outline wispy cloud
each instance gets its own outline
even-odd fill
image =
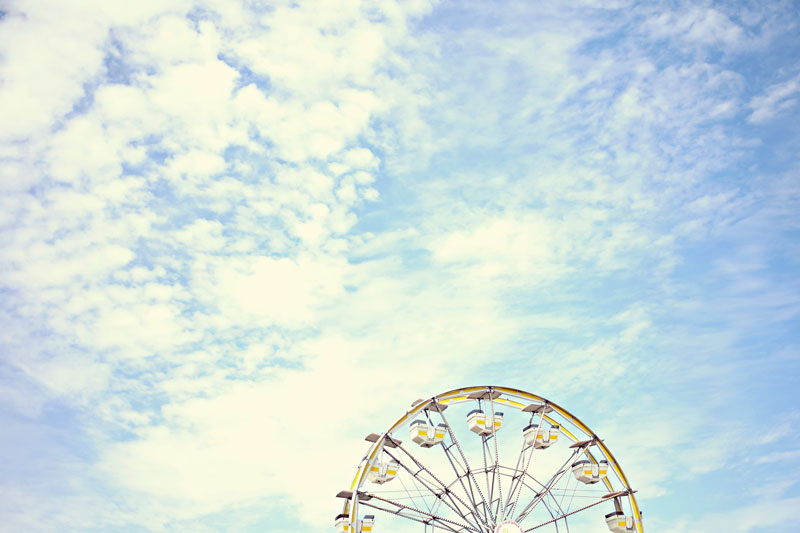
[[[795,96],[800,90],[800,83],[796,78],[768,87],[764,93],[753,98],[749,105],[752,109],[751,113],[747,118],[748,122],[756,124],[762,124],[787,111],[797,103]]]

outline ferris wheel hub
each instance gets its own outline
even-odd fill
[[[512,521],[507,521],[499,524],[495,529],[495,533],[523,533],[522,528],[516,523]]]

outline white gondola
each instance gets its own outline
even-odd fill
[[[504,416],[502,412],[495,412],[492,421],[492,415],[484,413],[482,410],[477,409],[469,412],[467,416],[467,423],[470,430],[479,435],[489,435],[500,430]]]
[[[607,526],[612,533],[627,533],[636,531],[636,525],[633,517],[627,516],[621,512],[613,512],[605,515]]]
[[[581,460],[572,464],[571,469],[573,474],[578,481],[587,484],[593,484],[598,482],[607,476],[608,468],[608,463],[605,459],[595,463],[588,460]]]
[[[351,529],[348,515],[344,514],[339,514],[335,519],[335,527],[337,533],[352,533]]]
[[[533,445],[535,449],[545,449],[549,447],[557,441],[560,433],[560,426],[556,425],[548,428],[543,427],[540,429],[538,424],[531,424],[523,429],[523,434],[526,445]]]
[[[365,515],[363,519],[360,521],[360,525],[358,533],[367,533],[371,532],[375,521],[374,515]]]
[[[393,459],[385,462],[376,457],[370,463],[370,467],[368,473],[368,479],[373,482],[378,484],[382,484],[392,480],[396,475],[400,466],[399,462]]]
[[[416,420],[410,424],[409,429],[410,437],[412,441],[425,448],[429,448],[437,444],[441,443],[447,431],[447,426],[444,424],[439,424],[435,426],[423,420]]]
[[[374,515],[365,515],[362,520],[357,521],[358,525],[358,528],[353,528],[349,520],[349,516],[346,514],[340,514],[335,519],[335,526],[337,533],[371,533],[375,520]]]

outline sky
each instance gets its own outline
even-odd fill
[[[342,502],[333,496],[348,485],[367,447],[365,434],[385,431],[415,400],[467,385],[500,385],[531,391],[566,407],[604,438],[635,487],[648,531],[793,532],[800,517],[800,278],[800,33],[797,1],[735,2],[327,0],[323,1],[141,0],[137,2],[1,0],[0,9],[0,516],[5,531],[331,531]]]

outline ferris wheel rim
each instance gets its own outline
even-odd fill
[[[554,423],[553,419],[545,414],[554,411],[583,432],[608,460],[608,466],[613,468],[625,490],[612,492],[605,496],[626,496],[633,512],[637,533],[645,532],[641,521],[641,511],[633,489],[621,466],[609,449],[591,428],[576,416],[560,405],[544,397],[518,388],[490,385],[480,385],[457,388],[433,395],[429,398],[416,400],[405,414],[401,416],[385,431],[379,435],[373,434],[375,438],[361,464],[369,465],[384,448],[387,442],[396,442],[391,434],[414,416],[426,411],[437,411],[446,422],[443,412],[448,406],[472,400],[489,399],[494,410],[494,402],[524,411],[526,406],[520,403],[501,398],[504,394],[540,403],[542,407],[541,419]],[[352,522],[356,520],[361,488],[367,477],[367,469],[360,466],[351,485],[352,502],[348,514]],[[580,441],[568,431],[563,433],[577,444],[588,441]],[[584,443],[586,455],[597,462]],[[456,440],[449,425],[445,425],[456,445]],[[607,479],[602,480],[610,491],[612,486]],[[466,475],[473,475],[473,471],[468,467]],[[486,500],[481,493],[482,502],[486,505]],[[480,531],[467,526],[467,530]],[[531,529],[546,525],[544,523]],[[452,481],[451,485],[456,483],[457,479]],[[475,486],[481,491],[476,481]],[[347,502],[344,510],[348,511]],[[494,426],[491,435],[494,436]],[[534,478],[537,483],[542,484]]]

